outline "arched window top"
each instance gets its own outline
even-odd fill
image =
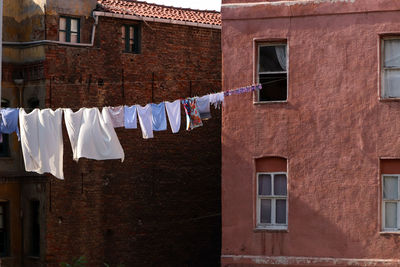
[[[287,172],[287,159],[282,157],[272,156],[270,157],[265,157],[256,159],[256,171],[259,172]]]

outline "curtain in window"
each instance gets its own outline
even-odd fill
[[[400,40],[385,40],[385,48],[384,46],[385,54],[385,61],[384,63],[385,67],[400,67]]]
[[[286,65],[286,46],[285,46],[279,45],[281,46],[275,46],[275,50],[277,58],[282,69],[286,71],[287,66]]]
[[[384,76],[384,80],[385,92],[384,90],[385,97],[400,97],[400,71],[396,70],[385,70]]]

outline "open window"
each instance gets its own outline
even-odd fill
[[[287,101],[287,87],[288,89],[287,80],[287,68],[288,64],[287,55],[287,45],[284,43],[274,43],[270,44],[258,44],[258,55],[257,74],[258,82],[262,84],[262,90],[258,91],[257,102],[264,102]]]

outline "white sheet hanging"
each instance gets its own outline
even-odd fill
[[[48,172],[60,179],[64,179],[63,166],[63,149],[62,128],[61,124],[62,120],[62,110],[58,109],[55,111],[48,109],[40,110],[35,108],[31,113],[27,114],[21,107],[19,114],[21,138],[21,143],[26,172],[27,171],[32,171],[41,174]]]
[[[169,121],[171,127],[172,133],[176,133],[179,132],[181,125],[181,101],[179,100],[174,100],[176,101],[172,102],[165,101],[165,104]]]
[[[98,160],[119,159],[124,162],[124,152],[113,127],[112,120],[109,113],[104,110],[101,115],[100,112],[97,108],[82,108],[78,111],[74,112],[70,109],[64,109],[64,118],[73,153],[73,158],[76,162],[81,157]]]

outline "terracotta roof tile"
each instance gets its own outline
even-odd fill
[[[221,25],[221,16],[220,12],[214,11],[203,10],[199,10],[184,8],[180,8],[168,6],[153,4],[141,1],[131,0],[98,0],[97,10],[100,11],[109,12],[118,14],[122,14],[156,18],[169,19],[192,22],[216,25]]]

